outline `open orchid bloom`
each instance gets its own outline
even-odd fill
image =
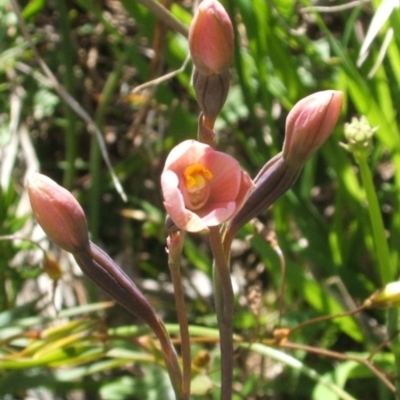
[[[226,154],[215,150],[211,146],[192,140],[187,140],[178,145],[172,150],[167,158],[161,178],[161,183],[165,207],[170,217],[178,228],[192,232],[207,230],[209,226],[217,226],[229,220],[241,207],[253,185],[252,181],[246,172],[242,171],[237,160]]]

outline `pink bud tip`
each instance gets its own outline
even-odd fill
[[[189,45],[192,58],[195,66],[201,74],[207,75],[216,74],[220,74],[229,69],[233,59],[234,37],[232,24],[228,15],[221,3],[216,0],[204,0],[199,6],[190,27],[189,34]]]
[[[319,149],[319,147],[327,140],[334,128],[340,115],[343,99],[343,93],[339,91],[328,90],[315,93],[300,100],[289,113],[286,122],[286,134],[283,146],[283,157],[290,165],[301,166]]]
[[[29,198],[34,215],[37,221],[47,235],[56,245],[69,252],[74,253],[78,251],[86,249],[89,243],[86,219],[83,210],[77,201],[71,193],[46,176],[36,173],[28,179],[27,186]]]

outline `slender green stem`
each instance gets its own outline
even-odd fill
[[[210,243],[214,258],[214,291],[216,310],[219,327],[220,337],[221,361],[221,400],[231,400],[232,396],[233,372],[233,321],[234,299],[229,267],[224,252],[221,235],[218,227],[210,227]]]
[[[378,200],[373,182],[372,175],[367,161],[368,153],[359,151],[354,153],[359,166],[368,202],[368,209],[370,217],[376,251],[380,277],[382,286],[394,280],[395,278],[391,261],[389,248]],[[389,336],[393,338],[392,343],[392,348],[395,358],[395,364],[397,376],[400,377],[400,340],[398,335],[399,323],[399,319],[398,310],[394,308],[388,311],[387,323]],[[400,400],[400,380],[396,378],[396,398]]]
[[[174,293],[176,309],[180,330],[181,350],[183,370],[182,385],[182,400],[189,400],[190,395],[191,373],[191,351],[189,329],[188,321],[185,304],[184,294],[182,286],[181,267],[181,249],[177,252],[171,250],[171,246],[169,244],[169,255],[168,262],[174,289]]]
[[[393,270],[391,264],[390,254],[381,212],[373,181],[372,176],[367,159],[367,154],[364,152],[358,152],[356,158],[360,168],[360,171],[366,193],[368,204],[368,210],[369,212],[376,251],[379,270],[378,270],[381,280],[381,284],[384,285],[393,280]]]

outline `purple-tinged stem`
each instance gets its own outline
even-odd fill
[[[227,262],[222,244],[222,238],[218,227],[210,227],[210,232],[209,234],[211,247],[214,258],[214,289],[215,303],[218,322],[220,335],[221,365],[221,400],[231,400],[232,396],[233,374],[233,320],[234,298],[229,266]]]
[[[160,341],[162,352],[167,369],[178,400],[183,400],[182,393],[182,375],[177,355],[162,321],[142,293],[134,283],[116,263],[102,250],[90,241],[88,249],[73,254],[76,261],[86,275],[114,299],[131,313],[139,318],[149,326]]]
[[[174,293],[176,309],[180,330],[181,348],[182,364],[183,368],[182,395],[182,399],[189,400],[190,395],[191,375],[191,348],[188,321],[185,304],[184,294],[182,285],[181,268],[181,257],[184,237],[183,236],[183,232],[179,231],[174,233],[170,233],[167,240],[168,250],[168,263],[174,288]]]

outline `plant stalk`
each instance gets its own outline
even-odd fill
[[[234,298],[229,266],[228,266],[222,243],[222,238],[218,227],[210,227],[210,232],[209,234],[211,247],[214,258],[213,272],[214,276],[214,288],[215,304],[220,336],[221,364],[221,400],[231,400],[232,396],[233,374],[233,320]]]
[[[359,165],[361,175],[365,190],[368,203],[368,208],[377,256],[378,266],[378,272],[380,276],[382,286],[396,279],[392,267],[388,242],[385,234],[385,230],[381,212],[373,181],[372,175],[367,161],[368,153],[359,151],[354,153],[356,159]],[[391,345],[393,353],[395,357],[395,366],[397,378],[400,376],[400,339],[398,334],[399,326],[399,317],[397,308],[388,309],[387,323],[388,329],[388,334],[392,339]],[[400,399],[400,379],[396,379],[396,399]]]
[[[390,282],[394,279],[392,266],[391,265],[390,253],[381,212],[373,181],[372,175],[370,170],[365,152],[358,152],[355,156],[359,166],[362,179],[366,194],[368,204],[368,208],[377,256],[378,266],[378,273],[380,277],[382,286]]]
[[[191,350],[189,328],[187,315],[186,311],[184,294],[182,285],[181,266],[181,258],[183,243],[183,234],[180,232],[176,232],[172,238],[171,234],[167,241],[168,245],[168,263],[173,284],[176,309],[179,324],[181,345],[182,365],[182,400],[189,400],[190,395],[191,373]]]

